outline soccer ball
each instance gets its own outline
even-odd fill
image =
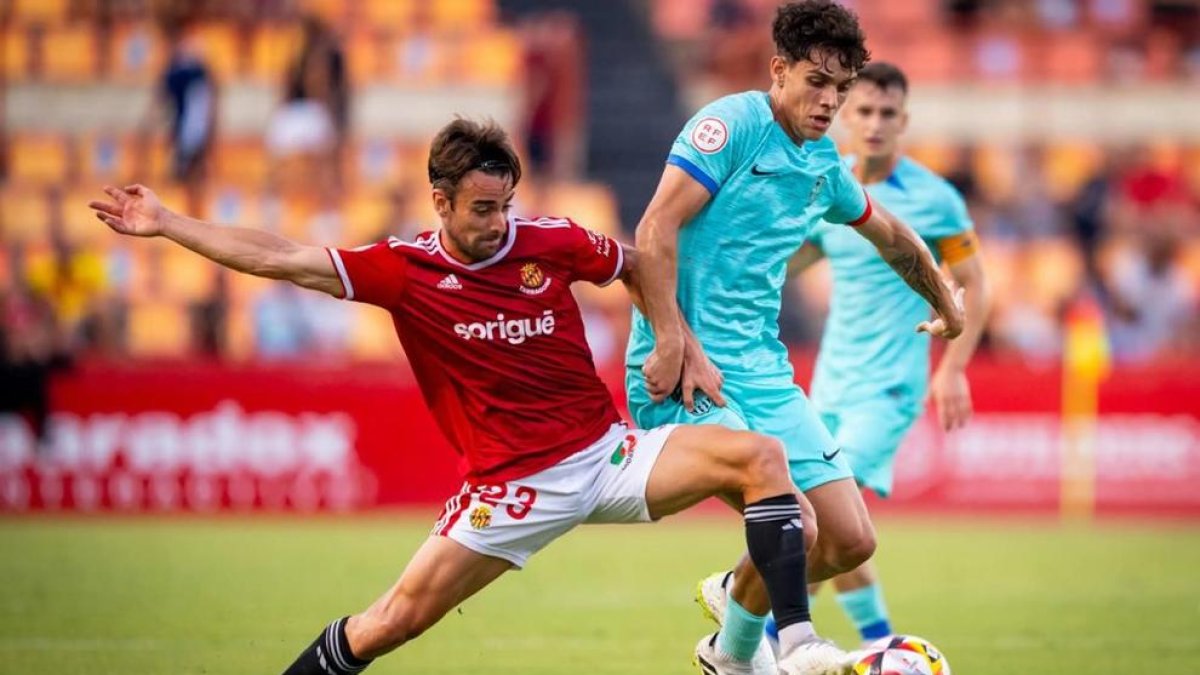
[[[868,652],[853,664],[851,671],[854,675],[933,675],[928,660],[918,653],[903,649],[882,649]]]
[[[877,640],[868,646],[868,650],[901,650],[913,652],[924,658],[928,663],[928,668],[931,675],[952,675],[950,665],[940,650],[927,640],[916,636],[908,635],[895,635]]]

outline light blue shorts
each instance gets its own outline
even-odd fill
[[[858,484],[884,498],[892,492],[895,457],[903,439],[920,415],[921,407],[892,397],[882,397],[864,400],[829,411],[821,411],[820,417],[846,456]]]
[[[648,429],[667,424],[717,424],[736,430],[750,430],[776,438],[785,445],[793,484],[806,491],[832,481],[853,477],[850,465],[801,388],[777,376],[766,378],[726,377],[722,391],[728,405],[724,407],[718,406],[701,393],[697,394],[695,411],[689,413],[677,397],[670,398],[657,405],[650,400],[640,368],[631,367],[626,370],[626,386],[630,413],[638,427]]]

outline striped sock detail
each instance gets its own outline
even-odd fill
[[[800,518],[801,512],[799,505],[794,500],[792,504],[764,504],[760,503],[746,507],[743,514],[746,522],[766,522],[796,519]]]
[[[361,672],[369,666],[371,661],[366,661],[356,658],[351,651],[344,630],[347,617],[343,617],[330,624],[324,632],[324,650],[329,656],[330,663],[325,665],[333,665],[332,671],[338,675],[353,675]]]

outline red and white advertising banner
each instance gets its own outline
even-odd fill
[[[275,366],[226,366],[173,364],[168,367],[91,365],[57,378],[52,389],[53,410],[46,439],[36,440],[24,418],[0,415],[0,511],[212,512],[353,510],[400,505],[440,503],[458,487],[457,459],[433,422],[405,365]],[[1058,370],[982,362],[970,372],[977,415],[965,429],[946,435],[926,416],[906,439],[898,460],[895,495],[889,502],[897,507],[1056,511],[1061,494],[1063,427],[1059,412],[1061,393]],[[1098,512],[1153,512],[1200,515],[1200,364],[1115,372],[1100,388],[1099,415],[1088,429]],[[607,372],[615,394],[622,400],[620,367]],[[806,381],[810,360],[797,359],[800,381]]]

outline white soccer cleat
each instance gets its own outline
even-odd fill
[[[721,627],[728,600],[728,595],[733,583],[733,571],[714,573],[701,581],[697,589],[696,601],[706,617]],[[776,675],[778,668],[774,651],[765,636],[760,642],[750,662],[751,672],[757,675]],[[699,647],[696,657],[699,661]]]
[[[704,636],[697,645],[693,662],[704,675],[777,675],[774,665],[769,669],[756,668],[754,662],[738,662],[721,653],[716,646],[717,632]]]
[[[723,620],[728,598],[728,594],[733,582],[733,571],[717,572],[702,580],[697,587],[696,601],[705,616],[719,626],[723,625]]]
[[[778,675],[851,675],[857,654],[844,651],[831,642],[822,638],[815,638],[799,645],[784,657],[779,663]]]

